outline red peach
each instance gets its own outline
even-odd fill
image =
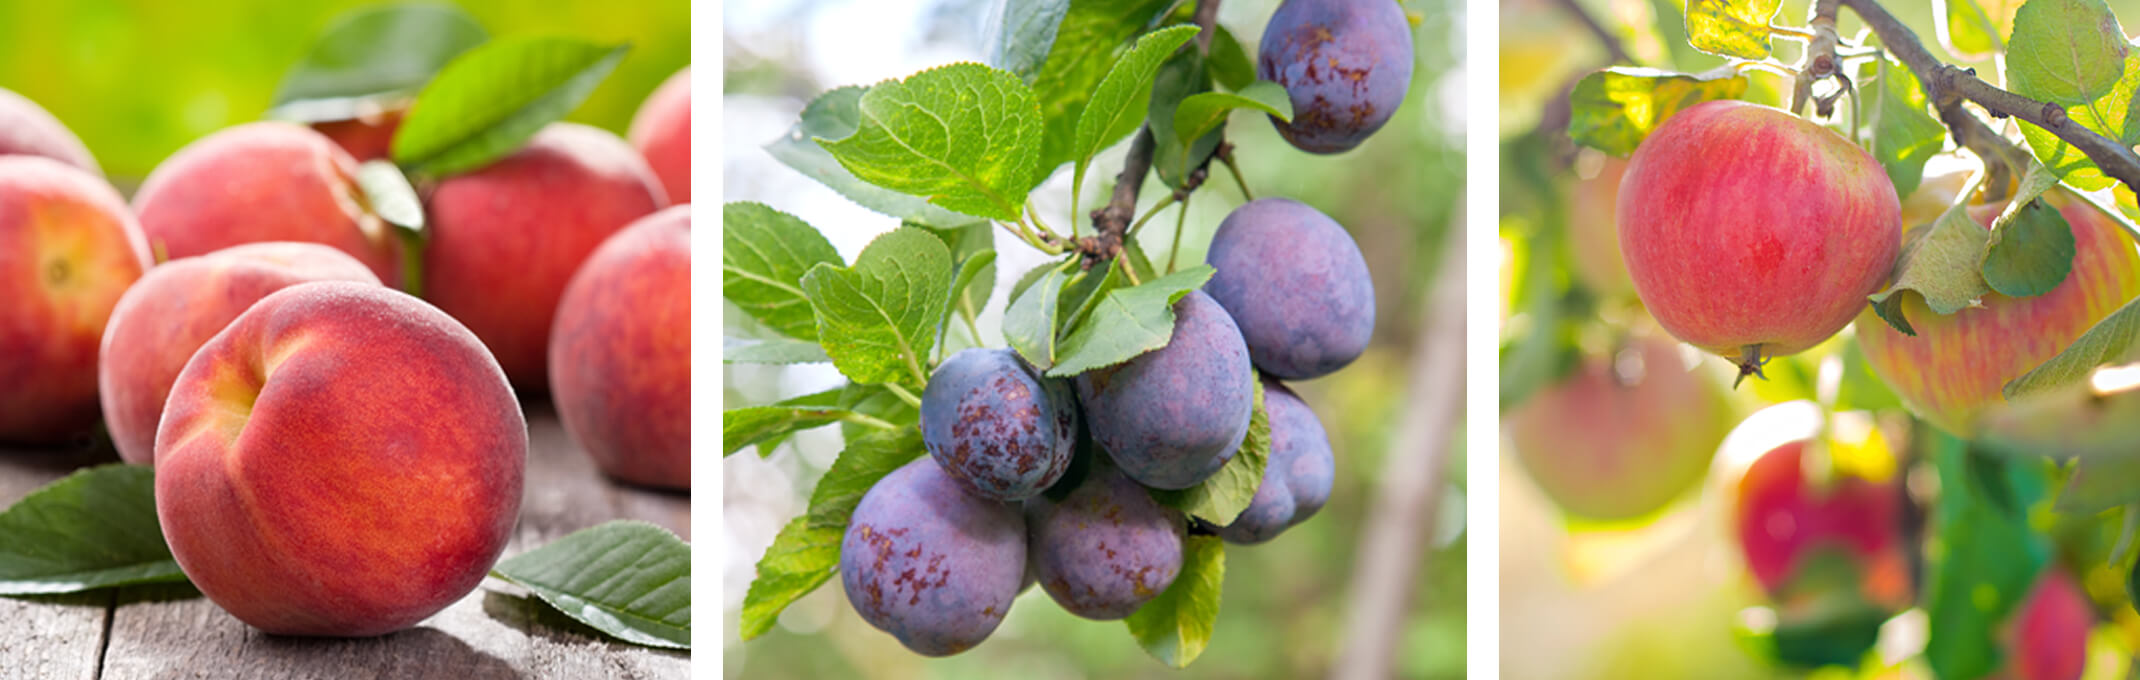
[[[312,128],[326,136],[359,163],[374,160],[389,159],[392,139],[402,121],[405,110],[395,109],[345,120],[313,123]]]
[[[629,140],[644,156],[662,184],[672,205],[690,203],[690,69],[686,67],[670,77],[644,102],[632,121],[628,133]]]
[[[370,212],[354,179],[358,163],[322,134],[289,122],[256,122],[224,129],[187,145],[149,173],[133,202],[151,246],[167,259],[200,255],[239,244],[266,241],[299,241],[331,245],[367,264],[381,280],[397,287],[401,282],[399,246],[386,224]]]
[[[285,288],[261,300],[200,349],[177,378],[157,433],[155,499],[162,531],[182,571],[208,598],[245,623],[271,634],[370,637],[410,627],[472,591],[500,556],[514,528],[523,491],[528,430],[518,404],[500,369],[472,333],[423,301],[385,287],[351,282],[313,282]]]
[[[374,273],[349,255],[324,245],[294,242],[264,242],[237,246],[196,257],[182,258],[153,268],[121,297],[103,336],[98,369],[98,386],[106,424],[123,460],[144,465],[152,462],[156,429],[173,381],[196,350],[261,298],[283,288],[308,281],[341,280],[380,284]]]
[[[97,416],[97,364],[99,341],[121,295],[151,264],[140,227],[118,193],[101,179],[75,167],[42,156],[0,156],[0,441],[53,442],[90,430]]]
[[[81,140],[58,119],[34,102],[5,88],[0,88],[0,155],[28,155],[52,158],[101,178],[102,173],[93,156]]]
[[[548,343],[558,302],[568,281],[597,245],[630,223],[665,206],[664,192],[643,158],[615,134],[583,125],[562,123],[549,125],[523,148],[482,169],[441,180],[428,197],[430,240],[424,256],[424,291],[426,298],[470,328],[492,351],[510,379],[521,391],[538,392],[547,388],[546,366]]]
[[[650,215],[610,238],[590,256],[570,283],[559,306],[548,357],[552,397],[565,428],[605,473],[628,482],[651,486],[690,489],[690,206],[681,204]]]

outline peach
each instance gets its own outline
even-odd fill
[[[426,298],[470,328],[489,347],[516,388],[537,393],[547,388],[546,365],[549,339],[558,303],[571,276],[606,238],[638,219],[666,206],[665,194],[643,158],[617,135],[584,125],[563,123],[548,125],[524,147],[487,167],[440,181],[428,197],[430,241],[423,258],[423,288]]]
[[[661,182],[670,201],[679,204],[690,203],[690,68],[686,67],[670,77],[651,94],[634,117],[628,130],[628,138],[645,158]]]
[[[402,121],[405,110],[395,109],[345,120],[320,122],[310,125],[313,129],[326,136],[359,163],[374,160],[389,159],[392,139]]]
[[[7,89],[0,87],[0,155],[31,155],[54,159],[101,177],[102,173],[92,154],[78,137],[53,115],[31,100]]]
[[[302,241],[334,246],[368,265],[381,280],[397,287],[401,283],[399,246],[386,224],[370,212],[355,181],[356,161],[322,134],[289,122],[256,122],[225,129],[189,144],[150,172],[132,202],[152,246],[162,259],[194,256],[245,243],[268,241]]]
[[[39,156],[0,156],[0,441],[54,442],[90,430],[97,416],[97,363],[99,340],[122,293],[151,265],[141,229],[119,194],[102,179],[60,161]]]
[[[586,450],[605,474],[640,485],[688,489],[690,485],[690,206],[675,206],[641,219],[600,246],[572,279],[559,305],[548,356],[551,395],[568,434]]]
[[[377,636],[410,627],[472,591],[498,559],[515,525],[521,501],[528,441],[525,420],[504,375],[473,334],[427,303],[389,288],[352,282],[314,282],[292,286],[265,297],[202,347],[176,379],[157,434],[155,498],[161,529],[183,573],[210,599],[243,622],[273,635]]]
[[[380,284],[372,271],[345,253],[323,245],[294,242],[267,242],[237,246],[198,257],[182,258],[153,268],[121,296],[104,333],[97,372],[99,394],[107,427],[123,460],[144,465],[152,462],[157,425],[173,381],[196,350],[261,298],[283,288],[307,281],[342,280]]]

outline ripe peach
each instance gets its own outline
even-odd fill
[[[277,290],[308,281],[341,280],[380,284],[374,273],[349,255],[324,245],[294,242],[264,242],[237,246],[201,256],[178,259],[150,270],[120,298],[103,336],[98,367],[98,389],[107,426],[123,460],[143,465],[152,462],[157,424],[174,380],[195,351],[261,298]]]
[[[195,353],[175,382],[157,435],[155,497],[161,528],[182,571],[208,598],[247,624],[274,635],[371,636],[408,628],[472,591],[496,562],[515,524],[522,495],[528,431],[518,404],[500,369],[472,333],[423,301],[385,287],[351,282],[313,282],[285,288],[261,300]]]
[[[0,88],[0,155],[31,155],[54,159],[101,177],[102,173],[92,154],[78,137],[54,116],[34,102],[5,88]]]
[[[1762,358],[1798,353],[1825,340],[1850,323],[1888,277],[1900,247],[1899,200],[1883,169],[1866,151],[1839,134],[1778,109],[1737,101],[1709,101],[1687,108],[1660,125],[1632,154],[1620,187],[1616,221],[1627,270],[1646,309],[1672,335],[1706,351],[1737,360],[1743,372],[1756,372]]]
[[[52,442],[89,430],[97,416],[97,361],[99,341],[121,294],[151,265],[141,229],[119,194],[101,179],[75,167],[42,156],[0,156],[0,440]]]
[[[632,143],[644,156],[662,184],[672,204],[690,203],[690,69],[686,67],[670,77],[647,98],[632,121],[627,134]]]
[[[357,163],[324,135],[292,123],[256,122],[225,129],[189,144],[151,171],[132,202],[151,244],[165,258],[200,255],[239,244],[266,241],[299,241],[331,245],[366,263],[383,282],[400,286],[399,246],[383,221],[371,213],[354,179]]]
[[[399,108],[347,120],[313,123],[311,127],[327,137],[359,163],[381,159],[389,159],[392,139],[402,121],[405,111]]]
[[[2140,252],[2121,226],[2101,209],[2062,188],[2042,197],[2066,219],[2074,236],[2076,252],[2069,277],[2046,294],[2016,299],[1994,292],[1985,295],[1981,308],[1965,308],[1951,315],[1934,314],[1918,295],[1906,295],[1901,307],[1917,336],[1904,336],[1866,309],[1857,323],[1859,339],[1868,364],[1918,416],[1953,434],[1971,437],[1984,408],[2003,402],[2002,385],[2050,359],[2108,314],[2140,294]],[[1987,228],[2003,205],[1971,206],[1970,215]]]
[[[583,125],[560,123],[548,126],[521,149],[485,168],[439,181],[428,198],[430,241],[424,256],[423,290],[426,298],[470,328],[487,345],[514,384],[523,391],[547,390],[547,350],[555,312],[568,281],[601,242],[632,222],[665,206],[665,194],[643,158],[615,134]]]
[[[566,430],[608,475],[636,484],[685,489],[690,488],[690,206],[674,206],[644,218],[610,238],[590,256],[568,285],[558,308],[548,354],[551,394]]]
[[[1508,431],[1516,459],[1545,494],[1570,515],[1605,520],[1633,519],[1655,512],[1700,483],[1730,426],[1730,407],[1720,385],[1686,368],[1677,345],[1662,338],[1637,338],[1618,356],[1587,360],[1573,375],[1542,389],[1507,414]]]

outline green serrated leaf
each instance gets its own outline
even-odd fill
[[[2140,53],[2128,52],[2124,59],[2124,69],[2118,81],[2108,92],[2092,102],[2066,109],[2067,121],[2116,140],[2123,146],[2140,145],[2140,117],[2131,116],[2131,100],[2136,90],[2140,90]],[[2022,135],[2035,157],[2067,183],[2084,191],[2102,190],[2117,182],[2105,174],[2087,155],[2050,132],[2025,121],[2019,121]]]
[[[1185,668],[1201,654],[1209,643],[1218,613],[1225,568],[1224,546],[1216,536],[1189,536],[1183,543],[1183,567],[1168,589],[1130,615],[1124,622],[1140,646],[1151,656],[1173,668]]]
[[[1185,295],[1203,285],[1216,272],[1210,266],[1201,264],[1140,285],[1111,291],[1093,308],[1089,317],[1072,327],[1059,349],[1059,363],[1046,374],[1051,377],[1069,377],[1091,370],[1117,364],[1166,345],[1171,337],[1175,320],[1172,305]]]
[[[1004,3],[1002,21],[996,30],[990,63],[994,66],[1017,75],[1029,83],[1035,79],[1054,43],[1064,18],[1071,6],[1070,0],[1008,0]]]
[[[491,574],[526,588],[561,612],[619,640],[645,646],[687,649],[691,647],[690,546],[665,528],[639,520],[615,520],[568,535],[540,548],[503,560],[494,569]]]
[[[1066,262],[1060,265],[1040,268],[1041,276],[1011,301],[1004,314],[1002,325],[1003,333],[1008,344],[1037,369],[1045,371],[1056,363],[1058,310],[1062,289],[1069,276],[1067,271],[1071,264]]]
[[[1163,64],[1154,80],[1147,110],[1146,124],[1153,137],[1152,169],[1165,186],[1179,190],[1191,172],[1202,165],[1216,150],[1223,137],[1223,128],[1215,129],[1191,141],[1185,141],[1173,127],[1179,107],[1188,97],[1211,91],[1212,79],[1203,54],[1195,50],[1185,50],[1174,55]]]
[[[153,471],[147,466],[114,464],[83,469],[30,493],[0,513],[0,595],[58,594],[125,585],[187,581],[162,538],[153,497]]]
[[[1682,109],[1704,101],[1737,98],[1745,93],[1750,83],[1749,78],[1727,71],[1709,74],[1684,74],[1641,68],[1612,68],[1586,75],[1570,93],[1571,118],[1568,133],[1575,142],[1621,157],[1631,154],[1646,136],[1665,120]]]
[[[1177,107],[1173,127],[1178,139],[1186,143],[1202,136],[1223,122],[1233,109],[1249,108],[1258,110],[1284,121],[1290,121],[1292,113],[1290,99],[1282,86],[1270,81],[1259,80],[1235,93],[1207,92],[1189,96]]]
[[[840,139],[851,136],[859,129],[861,120],[860,101],[867,87],[846,86],[823,93],[806,106],[794,127],[780,138],[766,145],[764,149],[784,164],[823,184],[865,208],[909,222],[937,229],[952,229],[976,223],[986,223],[985,219],[952,211],[931,204],[925,199],[870,184],[855,176],[817,142],[817,138]]]
[[[1271,447],[1270,429],[1263,385],[1251,369],[1246,379],[1252,382],[1254,393],[1250,426],[1243,443],[1232,457],[1213,476],[1191,488],[1178,490],[1152,490],[1153,497],[1161,503],[1220,526],[1230,525],[1248,507],[1265,478]]]
[[[828,263],[815,265],[802,279],[801,286],[817,317],[818,339],[839,371],[855,382],[866,384],[895,383],[919,389],[927,380],[926,364],[936,331],[947,313],[947,292],[953,275],[949,252],[938,238],[917,227],[901,227],[878,237],[865,248],[851,269]]]
[[[838,140],[816,139],[848,172],[875,185],[926,198],[931,203],[953,211],[1006,221],[1018,221],[1030,187],[1041,141],[1041,117],[1031,89],[1014,74],[978,64],[962,63],[926,70],[901,81],[886,81],[871,88],[859,99],[860,125],[854,134]]]
[[[414,173],[438,177],[480,168],[519,148],[540,130],[574,110],[614,69],[629,50],[629,45],[606,45],[569,38],[537,37],[500,39],[466,51],[446,65],[418,95],[392,139],[392,160]]]
[[[1063,264],[1068,261],[1081,259],[1082,257],[1074,254],[1061,260],[1036,266],[1028,270],[1013,284],[1009,291],[1008,299],[1015,300],[1022,296],[1024,291],[1039,280],[1046,272]]]
[[[722,414],[724,456],[731,455],[742,448],[777,437],[784,437],[796,431],[813,428],[843,420],[865,420],[844,406],[842,399],[844,389],[833,389],[799,396],[768,405],[731,409]],[[760,455],[770,455],[772,446],[763,446]]]
[[[274,98],[270,117],[306,123],[352,119],[374,105],[371,100],[384,96],[404,95],[420,88],[456,56],[490,39],[487,33],[469,14],[451,5],[410,3],[355,9],[341,16],[313,43],[305,56],[285,75]]]
[[[811,494],[806,518],[811,527],[845,529],[853,511],[867,491],[886,475],[927,454],[919,427],[904,427],[894,431],[880,431],[850,442],[819,481]]]
[[[2086,104],[2107,95],[2122,77],[2129,51],[2124,33],[2104,0],[2028,0],[2016,11],[2005,66],[2006,86],[2017,94],[2069,107]]]
[[[2019,298],[2043,295],[2064,281],[2071,269],[2076,251],[2075,239],[2070,226],[2060,213],[2040,200],[2029,201],[2014,217],[1992,232],[1979,271],[1992,290],[2011,297]]]
[[[864,385],[848,384],[842,393],[838,403],[840,407],[875,419],[896,428],[918,425],[919,415],[918,406],[905,400],[895,393],[881,385]],[[844,441],[853,442],[870,435],[886,431],[881,424],[868,424],[864,422],[843,422],[841,426]]]
[[[1080,116],[1077,128],[1077,141],[1073,149],[1075,162],[1074,185],[1081,186],[1092,157],[1102,149],[1137,129],[1152,94],[1152,82],[1161,63],[1199,32],[1199,27],[1182,24],[1141,36],[1130,50],[1117,60],[1089,99]]]
[[[724,338],[723,363],[766,364],[782,365],[804,363],[830,363],[830,358],[816,342],[786,338],[759,340],[739,338]]]
[[[759,203],[737,202],[723,205],[723,296],[752,318],[789,337],[813,342],[817,337],[817,319],[800,284],[809,269],[820,264],[844,265],[835,249],[822,234],[798,218]]]
[[[1989,58],[2003,47],[2001,38],[2002,34],[1982,5],[1975,0],[1944,0],[1943,4],[1946,10],[1943,21],[1938,27],[1938,37],[1942,45],[1957,58],[1967,61],[1981,61]]]
[[[2044,395],[2065,387],[2084,384],[2098,366],[2132,357],[2135,338],[2140,338],[2140,300],[2128,302],[2091,327],[2071,344],[2049,360],[2006,384],[2001,393],[2009,402]]]
[[[1058,309],[1057,333],[1059,339],[1075,332],[1099,302],[1107,295],[1126,283],[1126,278],[1118,260],[1107,260],[1099,268],[1076,271],[1063,288]]]
[[[1244,47],[1228,29],[1221,25],[1216,27],[1209,53],[1209,67],[1215,81],[1221,86],[1229,90],[1241,90],[1256,81],[1256,68]],[[1290,109],[1289,98],[1287,104]]]
[[[1876,312],[1899,332],[1914,336],[1914,330],[1907,322],[1908,316],[1922,310],[1944,315],[1975,305],[1991,290],[1979,272],[1979,264],[1989,236],[1985,229],[1970,219],[1961,204],[1952,207],[1932,224],[1911,230],[1897,260],[1893,282],[1888,288],[1869,296]],[[1980,181],[1972,181],[1972,188]]]
[[[1088,98],[1114,64],[1114,56],[1127,49],[1132,39],[1145,30],[1153,19],[1171,5],[1170,0],[1073,0],[1063,18],[1047,58],[1032,83],[1041,111],[1044,129],[1039,157],[1030,186],[1037,186],[1063,164],[1074,160],[1078,125]]]
[[[1781,8],[1783,0],[1689,0],[1686,4],[1686,26],[1692,46],[1704,52],[1731,58],[1754,60],[1766,59],[1771,53],[1771,23]]]
[[[797,517],[782,529],[757,565],[757,574],[747,591],[739,617],[738,631],[741,639],[748,641],[769,632],[776,623],[778,615],[791,603],[814,590],[832,577],[838,566],[844,527],[812,527],[806,517]]]
[[[1941,150],[1947,135],[1946,128],[1930,114],[1928,101],[1914,74],[1908,69],[1884,57],[1877,61],[1876,83],[1874,87],[1859,86],[1864,96],[1864,114],[1870,123],[1873,136],[1872,153],[1886,171],[1899,196],[1908,196],[1921,183],[1925,164]]]

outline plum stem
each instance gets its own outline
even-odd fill
[[[1229,143],[1221,143],[1215,155],[1228,170],[1242,194],[1244,202],[1255,200],[1233,156],[1233,145]]]
[[[1087,268],[1120,255],[1136,214],[1136,205],[1139,193],[1150,171],[1156,144],[1149,125],[1144,125],[1136,133],[1108,203],[1090,214],[1095,233],[1091,238],[1073,239],[1067,244],[1069,249],[1082,253]],[[1198,50],[1209,54],[1210,36],[1214,33],[1220,0],[1196,0],[1194,22],[1200,29],[1197,39]],[[1184,191],[1193,191],[1194,184],[1186,184]]]
[[[883,384],[887,391],[893,394],[910,405],[918,408],[921,404],[920,398],[902,386],[896,383],[887,382]]]
[[[1765,380],[1767,379],[1762,369],[1771,358],[1763,356],[1761,349],[1762,345],[1757,343],[1743,346],[1741,357],[1734,362],[1738,367],[1738,374],[1732,383],[1735,390],[1746,377],[1751,376]]]
[[[1189,205],[1187,199],[1184,199],[1177,213],[1177,219],[1168,255],[1166,273],[1170,274],[1176,271],[1177,256],[1180,248],[1182,233],[1184,229],[1186,216]]]

